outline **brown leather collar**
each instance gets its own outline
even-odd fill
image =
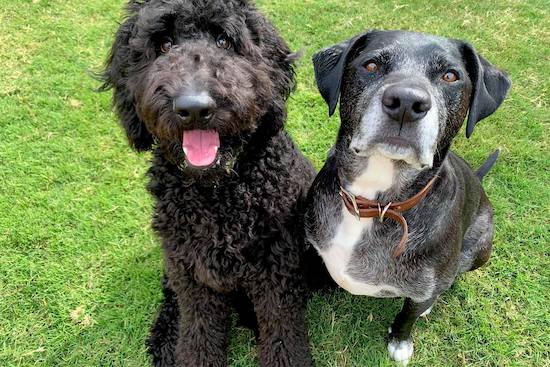
[[[403,234],[398,246],[394,251],[393,255],[395,259],[404,252],[406,243],[408,238],[408,224],[402,213],[414,207],[422,201],[433,186],[438,176],[434,176],[422,190],[408,200],[401,202],[391,202],[386,205],[382,205],[378,201],[370,200],[360,196],[356,196],[344,189],[342,183],[340,186],[340,194],[346,207],[350,213],[354,215],[358,218],[379,218],[381,223],[386,216],[398,222],[403,227]]]

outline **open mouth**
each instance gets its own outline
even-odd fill
[[[204,130],[197,129],[183,132],[182,147],[185,154],[187,163],[193,167],[203,169],[210,167],[216,162],[218,155],[218,151],[220,147],[220,140],[219,133],[214,130]]]

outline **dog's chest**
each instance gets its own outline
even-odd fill
[[[192,187],[182,190],[167,192],[162,196],[158,196],[153,224],[156,231],[163,239],[165,255],[168,264],[182,272],[193,275],[195,279],[219,291],[233,290],[240,281],[259,269],[258,263],[271,251],[271,245],[279,240],[277,232],[273,231],[273,222],[269,217],[285,218],[291,208],[278,201],[256,194],[262,182],[254,186],[245,182],[231,182],[212,190],[199,189]]]
[[[348,209],[342,206],[342,219],[330,241],[329,245],[319,252],[323,259],[328,271],[337,284],[349,292],[356,295],[365,295],[377,297],[396,297],[403,296],[404,292],[391,280],[393,271],[389,256],[378,245],[371,246],[372,239],[369,239],[373,226],[373,218],[364,218],[358,219],[349,213]],[[365,247],[372,247],[365,251]]]
[[[353,294],[380,297],[395,297],[404,295],[402,291],[388,280],[384,279],[384,274],[388,273],[389,266],[385,260],[384,250],[381,254],[375,250],[368,253],[372,256],[377,257],[377,262],[370,259],[360,258],[366,254],[361,248],[369,245],[367,240],[373,227],[373,218],[358,218],[350,213],[341,202],[341,219],[328,242],[327,246],[323,246],[319,251],[332,278],[343,288]],[[367,168],[348,188],[352,192],[365,197],[374,198],[378,192],[389,189],[393,181],[393,164],[388,160],[376,157],[371,159]],[[371,269],[366,269],[359,279],[356,274],[352,274],[352,269],[362,262],[370,264]]]
[[[204,283],[217,288],[245,272],[249,261],[248,255],[258,244],[259,235],[265,228],[258,225],[261,220],[261,207],[253,195],[249,195],[249,188],[242,185],[229,186],[212,192],[189,189],[185,192],[168,194],[157,201],[153,226],[163,240],[168,259],[177,259],[183,268],[189,270],[194,269],[196,276]]]

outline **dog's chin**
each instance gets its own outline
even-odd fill
[[[419,154],[418,151],[411,142],[406,139],[399,137],[392,137],[379,140],[371,145],[370,149],[363,150],[357,155],[364,156],[369,156],[377,154],[387,158],[398,162],[402,162],[411,167],[417,170],[424,170],[432,167],[433,163],[433,159],[427,154]]]
[[[183,167],[184,167],[189,170],[194,171],[206,171],[212,169],[216,169],[216,168],[221,166],[221,158],[220,154],[217,154],[216,157],[212,163],[205,165],[195,165],[188,160],[187,155],[184,159],[184,163]]]
[[[420,157],[417,152],[412,145],[399,143],[395,144],[388,142],[382,142],[375,145],[375,151],[379,154],[390,159],[397,161],[403,162],[417,170],[422,170],[430,168],[433,164],[433,160],[429,161]]]
[[[191,163],[189,159],[182,152],[182,157],[178,159],[178,167],[183,174],[187,176],[194,177],[200,176],[202,178],[213,177],[218,177],[230,174],[233,170],[236,162],[236,156],[234,152],[227,150],[223,151],[219,151],[216,156],[215,160],[211,163],[207,165],[201,166]]]

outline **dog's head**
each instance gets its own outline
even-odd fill
[[[417,169],[431,168],[435,160],[442,160],[450,145],[468,115],[466,131],[467,138],[472,134],[475,124],[495,112],[505,97],[510,86],[510,81],[505,73],[493,66],[477,53],[472,46],[465,42],[405,31],[370,31],[345,42],[325,49],[316,54],[313,59],[318,87],[329,107],[330,114],[334,114],[339,98],[342,125],[339,137],[340,148],[347,150],[349,154],[359,158],[379,154],[393,160],[403,162]]]
[[[270,23],[248,2],[236,0],[151,0],[147,1],[129,1],[128,17],[118,29],[104,74],[104,89],[114,88],[114,104],[132,147],[139,151],[149,150],[156,143],[167,158],[188,174],[217,173],[228,172],[239,153],[253,140],[256,145],[282,129],[285,117],[285,102],[294,85],[293,55]]]

